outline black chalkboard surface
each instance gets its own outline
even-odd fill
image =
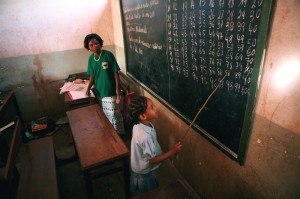
[[[222,77],[226,75],[216,92],[197,119],[194,126],[200,133],[231,157],[243,164],[250,130],[253,110],[262,67],[273,0],[267,0],[171,0],[122,0],[121,10],[123,21],[127,66],[127,74],[158,98],[188,123],[192,121],[200,108],[218,84]]]

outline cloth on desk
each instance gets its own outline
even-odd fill
[[[86,92],[88,88],[88,84],[84,83],[80,83],[66,82],[63,86],[60,91],[60,94],[67,92],[68,96],[73,100],[85,98],[88,98],[89,96],[86,95]],[[89,92],[91,93],[90,97],[94,97],[95,97],[93,92]]]
[[[70,98],[70,99],[74,100],[79,99],[87,98],[90,96],[87,96],[85,91],[70,91],[67,93]],[[95,97],[92,91],[90,97]]]
[[[73,91],[80,91],[85,92],[88,86],[88,84],[78,84],[71,82],[65,82],[65,85],[64,83],[63,87],[60,88],[60,94],[62,94],[66,92]]]

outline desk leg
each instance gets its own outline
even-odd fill
[[[125,198],[128,199],[130,198],[130,179],[129,164],[129,157],[125,157],[123,161],[123,170],[124,176],[125,192]]]
[[[88,171],[84,171],[83,174],[84,172],[84,177],[85,183],[87,194],[89,199],[93,199],[94,198],[93,189],[92,179],[91,178]]]

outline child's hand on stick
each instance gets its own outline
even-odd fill
[[[178,153],[182,150],[182,146],[184,146],[179,142],[174,145],[172,150],[173,154],[177,154]]]

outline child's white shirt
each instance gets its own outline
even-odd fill
[[[156,169],[161,165],[160,164],[150,165],[148,160],[163,153],[160,146],[157,140],[156,132],[154,127],[151,122],[151,127],[145,125],[141,123],[140,123],[133,126],[131,145],[131,167],[132,171],[136,173],[145,174]]]

